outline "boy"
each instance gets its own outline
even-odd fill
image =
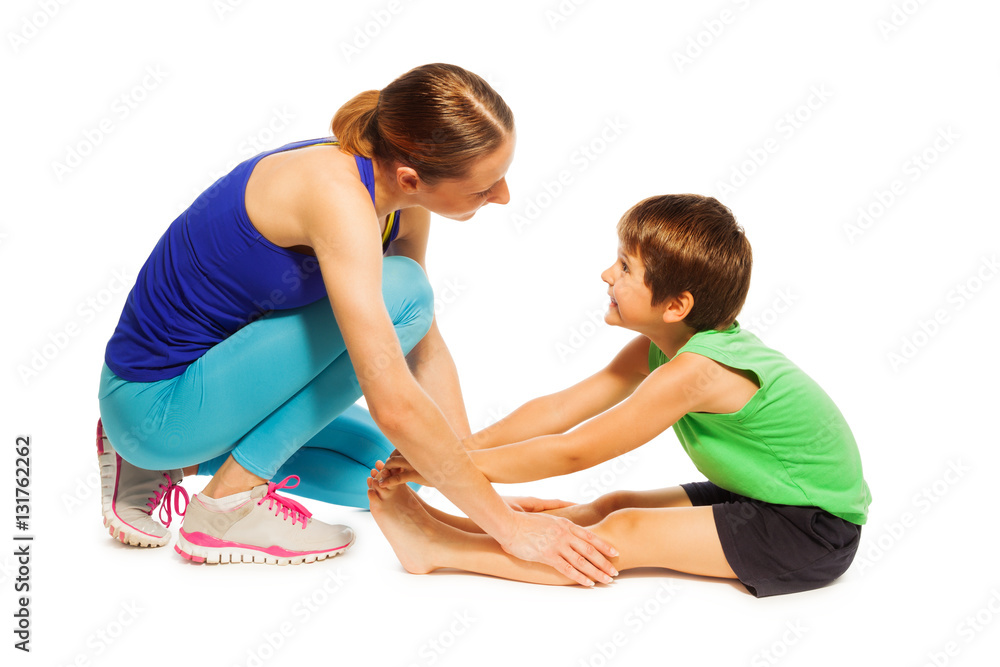
[[[591,530],[617,548],[616,569],[658,566],[699,575],[738,579],[757,597],[814,589],[837,579],[853,561],[871,497],[863,477],[858,447],[841,413],[822,389],[784,356],[764,346],[756,336],[741,329],[735,319],[747,297],[752,261],[750,245],[729,209],[713,198],[687,194],[652,197],[633,206],[618,223],[618,261],[602,274],[611,300],[605,321],[640,333],[604,370],[562,392],[530,401],[500,422],[465,441],[471,458],[493,483],[519,483],[586,469],[638,447],[671,426],[695,465],[710,480],[661,490],[611,493],[590,503],[549,510]],[[403,482],[429,483],[397,453],[369,479],[371,512],[405,568],[416,574],[447,566],[528,582],[555,584],[573,583],[551,568],[512,557],[467,519],[450,516],[424,503]],[[593,581],[609,582],[611,578],[591,567]],[[583,560],[579,554],[567,554],[567,560]]]

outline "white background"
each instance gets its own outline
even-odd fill
[[[996,567],[996,429],[997,220],[994,197],[999,130],[995,2],[650,2],[476,3],[440,0],[334,2],[65,3],[16,0],[3,5],[4,216],[0,217],[0,273],[5,297],[0,484],[3,491],[0,614],[5,664],[305,664],[510,664],[600,665],[695,659],[708,664],[983,664],[1000,649],[1000,579]],[[367,513],[310,501],[317,518],[354,525],[360,535],[354,549],[331,562],[301,567],[192,566],[168,548],[142,551],[121,546],[102,531],[93,441],[102,354],[136,273],[167,224],[213,179],[258,150],[325,135],[334,110],[356,92],[381,86],[413,66],[437,60],[461,65],[489,79],[514,110],[519,134],[508,207],[489,206],[468,223],[435,220],[428,263],[441,325],[460,369],[471,421],[478,429],[532,396],[567,386],[598,369],[631,336],[599,324],[606,301],[599,272],[614,260],[614,223],[631,204],[654,193],[693,192],[720,196],[747,230],[756,258],[749,300],[740,319],[820,381],[854,428],[874,500],[857,562],[838,583],[817,592],[760,600],[727,583],[654,571],[633,573],[597,590],[532,586],[464,574],[406,575]],[[659,487],[699,479],[671,432],[613,465],[507,490],[584,501],[601,489]],[[14,650],[13,446],[18,434],[32,440],[31,655]],[[568,171],[561,192],[551,183]]]

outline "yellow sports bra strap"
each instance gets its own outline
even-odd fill
[[[390,238],[392,230],[394,226],[397,213],[395,211],[387,216],[385,229],[382,236],[382,243],[384,247],[387,244]]]

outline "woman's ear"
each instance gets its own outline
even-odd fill
[[[397,183],[400,189],[406,194],[415,194],[423,185],[417,173],[413,168],[405,166],[399,166],[396,170]]]

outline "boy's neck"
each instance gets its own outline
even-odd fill
[[[665,323],[660,327],[658,331],[647,334],[651,341],[669,358],[675,357],[677,353],[693,336],[697,331],[682,322]]]

